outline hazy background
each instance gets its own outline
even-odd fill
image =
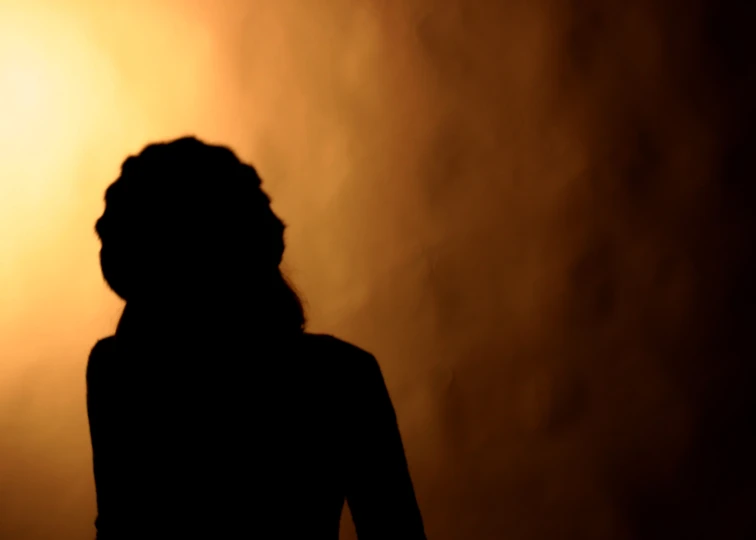
[[[746,539],[755,535],[754,403],[752,316],[754,301],[754,63],[749,54],[755,8],[733,0],[642,1],[596,0],[49,0],[0,0],[0,539],[92,539],[95,508],[85,404],[84,369],[91,344],[113,330],[121,306],[100,279],[93,225],[102,208],[102,191],[117,176],[121,160],[151,141],[188,134],[230,145],[258,167],[278,213],[289,224],[286,268],[306,300],[313,331],[329,331],[372,351],[380,361],[397,410],[430,539]]]

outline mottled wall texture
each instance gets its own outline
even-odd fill
[[[0,246],[0,536],[3,540],[92,539],[94,496],[84,398],[84,367],[92,343],[112,331],[121,306],[101,281],[92,226],[122,159],[150,141],[190,134],[231,146],[258,167],[278,212],[289,225],[286,270],[306,300],[312,331],[330,332],[372,351],[380,361],[397,410],[429,538],[470,540],[743,539],[756,537],[756,487],[754,417],[754,187],[754,21],[754,3],[731,0],[174,0],[64,1],[0,0]]]

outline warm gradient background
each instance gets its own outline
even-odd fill
[[[475,540],[740,539],[756,537],[753,417],[753,250],[754,64],[748,52],[755,11],[731,0],[107,0],[0,0],[0,540],[91,539],[95,505],[85,407],[84,369],[90,346],[113,329],[121,305],[101,282],[93,224],[102,208],[101,196],[125,156],[150,141],[190,134],[230,145],[258,167],[279,214],[290,224],[286,267],[306,300],[313,328],[351,340],[377,355],[393,395],[430,538]]]

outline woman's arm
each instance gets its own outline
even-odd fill
[[[98,342],[91,351],[86,372],[87,394],[87,409],[92,447],[93,465],[97,506],[97,516],[95,523],[99,539],[105,538],[111,530],[109,523],[122,502],[117,500],[120,469],[117,456],[119,444],[114,429],[117,425],[117,420],[114,416],[113,397],[113,388],[109,388],[108,370],[113,362],[113,352],[114,344],[111,337]]]
[[[372,355],[365,353],[362,359],[352,364],[355,372],[348,393],[350,403],[345,403],[349,420],[347,428],[347,451],[346,496],[359,540],[388,539],[425,539],[424,527],[414,491],[394,408],[378,363]]]

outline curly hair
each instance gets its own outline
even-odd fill
[[[101,262],[104,277],[111,289],[128,302],[156,294],[216,296],[230,293],[230,286],[238,290],[241,284],[255,286],[257,302],[264,300],[267,309],[273,310],[288,323],[303,328],[305,322],[302,304],[279,270],[284,250],[284,224],[271,209],[270,200],[261,187],[261,180],[254,167],[241,161],[230,148],[207,144],[191,136],[171,141],[147,145],[138,155],[127,158],[122,165],[120,176],[106,189],[104,214],[97,220],[95,229],[102,243]]]

